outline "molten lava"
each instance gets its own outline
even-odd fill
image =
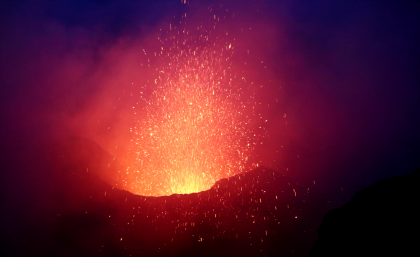
[[[254,102],[250,103],[252,98],[244,99],[243,90],[249,85],[244,78],[237,77],[233,71],[232,58],[235,42],[227,40],[228,32],[217,30],[215,19],[210,26],[196,25],[190,28],[184,27],[178,29],[171,24],[165,38],[158,37],[159,51],[151,55],[159,59],[159,65],[156,69],[156,77],[151,86],[155,88],[149,98],[141,96],[147,103],[144,109],[147,117],[138,119],[138,123],[132,130],[133,135],[131,151],[135,160],[127,172],[128,176],[126,185],[126,189],[136,194],[147,196],[158,196],[198,192],[211,188],[216,181],[244,172],[249,169],[248,157],[256,139],[249,126],[249,121],[253,116]],[[147,57],[150,53],[143,51]]]

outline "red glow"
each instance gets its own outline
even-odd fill
[[[244,99],[243,90],[250,85],[244,77],[237,77],[233,71],[232,57],[236,43],[227,39],[228,32],[216,29],[217,18],[209,28],[203,25],[187,28],[183,24],[180,29],[171,24],[165,36],[157,36],[158,52],[143,50],[148,61],[146,65],[150,66],[150,58],[158,58],[161,64],[155,71],[154,90],[150,98],[141,92],[139,101],[146,101],[145,110],[138,110],[133,107],[138,116],[138,123],[131,130],[133,136],[130,154],[135,156],[135,161],[127,171],[126,189],[136,194],[151,196],[192,193],[209,189],[218,180],[244,172],[249,169],[248,157],[257,138],[249,127],[249,123],[254,114],[254,104],[251,98]],[[140,118],[142,112],[147,113],[145,118]]]

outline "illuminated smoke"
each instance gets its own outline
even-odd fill
[[[197,192],[209,189],[216,181],[246,171],[250,168],[249,155],[257,138],[250,128],[250,121],[254,114],[253,96],[244,97],[244,90],[251,85],[244,77],[236,76],[232,60],[236,42],[228,37],[229,32],[217,28],[218,17],[214,15],[211,23],[206,25],[202,23],[188,26],[184,15],[179,27],[170,24],[167,31],[161,31],[156,40],[156,51],[143,51],[148,61],[146,65],[152,68],[150,58],[158,59],[159,66],[154,69],[155,79],[150,82],[155,87],[149,98],[146,93],[140,92],[140,100],[146,101],[146,107],[138,113],[135,106],[138,122],[131,130],[133,137],[130,153],[136,159],[127,172],[126,189],[134,193],[147,196],[157,196]],[[146,113],[146,117],[141,117],[140,113]]]

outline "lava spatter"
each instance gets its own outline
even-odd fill
[[[232,57],[235,53],[235,39],[229,40],[227,31],[217,29],[217,18],[206,25],[199,23],[190,26],[185,22],[178,27],[171,24],[166,32],[161,32],[156,41],[159,51],[150,54],[159,64],[155,71],[155,80],[149,86],[154,88],[144,109],[145,117],[140,119],[132,130],[133,136],[130,152],[135,160],[127,172],[126,189],[134,193],[147,196],[158,196],[198,192],[209,189],[218,180],[250,170],[249,155],[257,138],[249,126],[250,121],[254,114],[254,107],[257,103],[253,102],[251,97],[245,97],[242,91],[251,85],[246,79],[235,74]]]

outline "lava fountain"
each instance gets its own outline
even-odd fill
[[[157,58],[159,65],[154,70],[156,79],[146,87],[153,87],[153,91],[149,97],[140,94],[140,99],[146,101],[145,107],[141,113],[146,116],[137,119],[137,123],[131,130],[133,137],[130,152],[135,160],[127,172],[126,189],[136,194],[147,196],[159,196],[175,194],[184,194],[202,191],[211,188],[216,181],[247,171],[252,167],[248,158],[257,139],[250,126],[251,117],[255,117],[253,96],[245,96],[244,91],[253,85],[234,73],[235,67],[232,57],[235,53],[236,38],[229,38],[228,31],[218,28],[217,23],[220,18],[212,15],[212,21],[205,26],[201,23],[188,26],[184,15],[177,27],[169,23],[168,30],[158,35],[155,46],[158,51],[150,53],[144,49],[144,54],[150,58]]]

